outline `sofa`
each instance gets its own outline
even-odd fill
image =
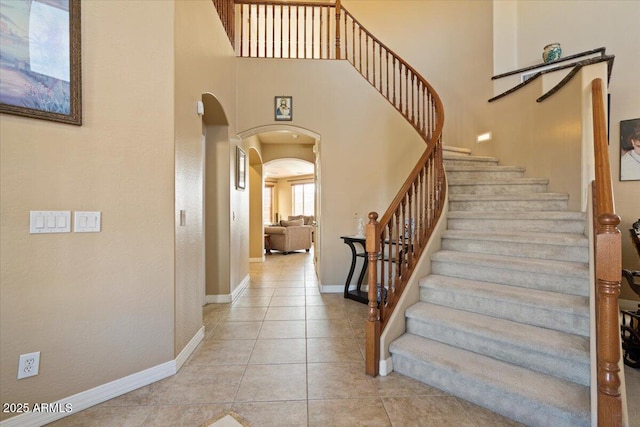
[[[305,249],[308,253],[313,241],[312,237],[314,229],[313,220],[308,218],[309,224],[305,224],[305,218],[295,218],[293,219],[280,221],[279,225],[269,226],[265,227],[265,234],[269,236],[270,250],[276,250],[281,252],[285,255],[293,251]]]

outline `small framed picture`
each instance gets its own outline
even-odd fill
[[[620,181],[627,181],[640,180],[640,118],[620,121]]]
[[[292,113],[293,109],[292,104],[292,96],[275,96],[275,121],[292,121]]]
[[[238,145],[236,155],[236,189],[244,190],[246,187],[246,153]]]

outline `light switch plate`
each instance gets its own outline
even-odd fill
[[[77,211],[74,214],[74,232],[78,233],[93,232],[101,232],[101,212]]]
[[[30,211],[30,234],[62,233],[66,233],[71,231],[71,211]]]

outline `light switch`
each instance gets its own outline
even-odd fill
[[[101,232],[101,212],[76,211],[74,214],[75,221],[74,226],[74,232],[80,233],[91,232]]]
[[[30,234],[59,233],[71,232],[70,225],[71,211],[30,211]]]

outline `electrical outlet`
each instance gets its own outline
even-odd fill
[[[39,366],[40,352],[35,352],[31,353],[25,354],[19,356],[18,374],[17,379],[20,379],[38,375],[39,370]]]

